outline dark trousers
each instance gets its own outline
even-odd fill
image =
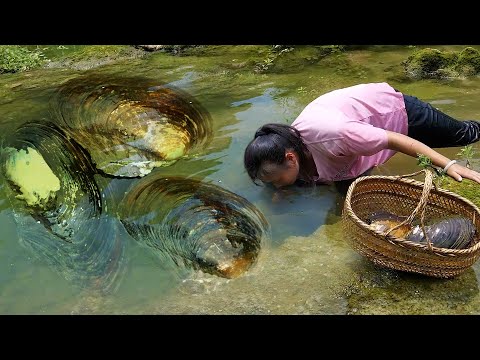
[[[480,139],[480,122],[473,120],[468,120],[460,121],[449,116],[434,108],[431,104],[424,102],[413,96],[403,95],[408,118],[408,136],[409,136],[429,146],[437,148],[463,146],[476,142]]]

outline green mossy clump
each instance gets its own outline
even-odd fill
[[[460,182],[457,181],[449,177],[443,177],[437,184],[441,188],[451,191],[469,200],[473,203],[480,208],[480,185],[474,181],[468,179],[464,179]]]
[[[403,62],[405,71],[408,77],[415,79],[447,79],[477,75],[480,71],[480,52],[472,47],[465,47],[461,52],[443,51],[432,48],[427,48],[416,51]]]
[[[456,66],[456,70],[461,74],[468,76],[474,75],[480,72],[480,52],[472,47],[467,47],[459,53],[457,62]]]
[[[441,315],[468,314],[475,310],[479,291],[475,271],[471,268],[452,279],[439,279],[426,276],[383,268],[374,264],[366,263],[362,273],[358,273],[358,281],[354,282],[347,290],[345,295],[348,299],[347,315]]]
[[[0,45],[0,73],[14,73],[29,70],[38,67],[43,64],[45,60],[42,53],[37,51],[31,51],[24,47],[15,45]]]
[[[408,76],[416,79],[433,78],[440,78],[441,74],[439,70],[454,66],[457,61],[458,55],[453,52],[442,51],[434,48],[427,48],[418,50],[408,57],[406,61],[404,62],[405,70]]]

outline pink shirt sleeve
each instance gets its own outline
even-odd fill
[[[356,120],[348,120],[340,130],[340,136],[343,141],[337,142],[336,151],[340,152],[336,156],[369,156],[377,153],[382,150],[386,149],[388,145],[388,140],[386,131],[384,129],[376,127],[367,123]]]

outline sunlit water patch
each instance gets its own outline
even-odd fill
[[[456,102],[456,100],[452,99],[440,99],[438,100],[434,100],[430,101],[430,104],[435,105],[444,105],[455,104]]]

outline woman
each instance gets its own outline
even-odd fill
[[[247,145],[244,155],[244,166],[249,176],[254,182],[258,179],[265,183],[270,183],[278,188],[298,182],[315,183],[329,183],[353,179],[384,163],[398,151],[416,158],[419,153],[429,157],[434,165],[443,168],[445,173],[458,181],[466,178],[480,183],[480,173],[462,166],[432,149],[432,147],[444,147],[463,146],[476,142],[480,139],[480,122],[473,120],[459,121],[443,113],[415,97],[403,94],[386,83],[370,83],[357,85],[329,92],[319,97],[306,106],[291,126],[283,124],[265,124],[257,130],[253,140]]]

